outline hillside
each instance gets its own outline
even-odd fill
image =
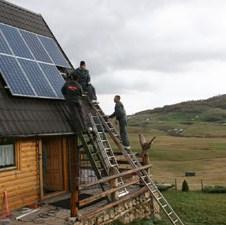
[[[150,130],[151,128],[153,133],[161,133],[169,135],[178,136],[210,137],[226,137],[226,95],[220,95],[205,100],[191,101],[184,102],[172,105],[168,105],[161,108],[139,112],[129,117],[129,125],[134,128],[135,127],[141,127],[144,129],[148,128]]]

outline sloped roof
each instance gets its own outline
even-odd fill
[[[73,133],[68,121],[68,112],[64,101],[60,100],[36,99],[29,98],[13,97],[3,86],[0,78],[0,136],[19,136],[52,135]],[[54,36],[48,26],[45,22],[41,15],[22,8],[2,0],[0,0],[0,22],[1,22],[33,32],[54,38]],[[65,56],[64,52],[62,51]]]
[[[11,97],[4,88],[0,88],[0,136],[25,136],[46,135],[67,134],[72,132],[68,119],[68,111],[64,101],[59,101],[39,99],[25,98],[19,98]]]
[[[0,22],[4,23],[23,29],[39,34],[53,38],[53,35],[51,31],[50,31],[43,18],[40,14],[35,13],[20,7],[10,3],[4,0],[0,0]]]

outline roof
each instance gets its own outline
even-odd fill
[[[64,101],[60,100],[37,99],[18,97],[13,97],[8,90],[4,88],[3,83],[0,78],[0,136],[8,137],[9,136],[29,136],[44,135],[73,134],[72,130],[68,122],[68,112]],[[53,34],[40,14],[35,13],[2,0],[0,0],[0,21],[7,24],[55,39],[58,45],[59,45]],[[66,56],[62,49],[61,49],[64,55]]]
[[[25,98],[21,98],[11,97],[4,88],[0,88],[0,136],[25,136],[48,135],[67,134],[72,133],[71,127],[68,122],[68,112],[64,101],[59,101],[40,99]]]
[[[50,37],[53,37],[53,35],[51,31],[50,31],[43,18],[41,15],[30,11],[23,8],[15,5],[4,0],[0,0],[0,22],[2,22],[13,26],[33,32],[39,34]]]

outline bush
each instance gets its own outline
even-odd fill
[[[187,182],[185,179],[182,184],[182,192],[188,192],[189,191],[189,187]]]
[[[226,193],[226,187],[224,186],[207,186],[203,188],[203,192],[208,193]]]
[[[167,191],[175,186],[171,184],[156,184],[158,188],[158,190],[162,192]]]

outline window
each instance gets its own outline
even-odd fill
[[[9,168],[14,167],[16,166],[15,151],[14,144],[4,143],[0,143],[0,170]]]

